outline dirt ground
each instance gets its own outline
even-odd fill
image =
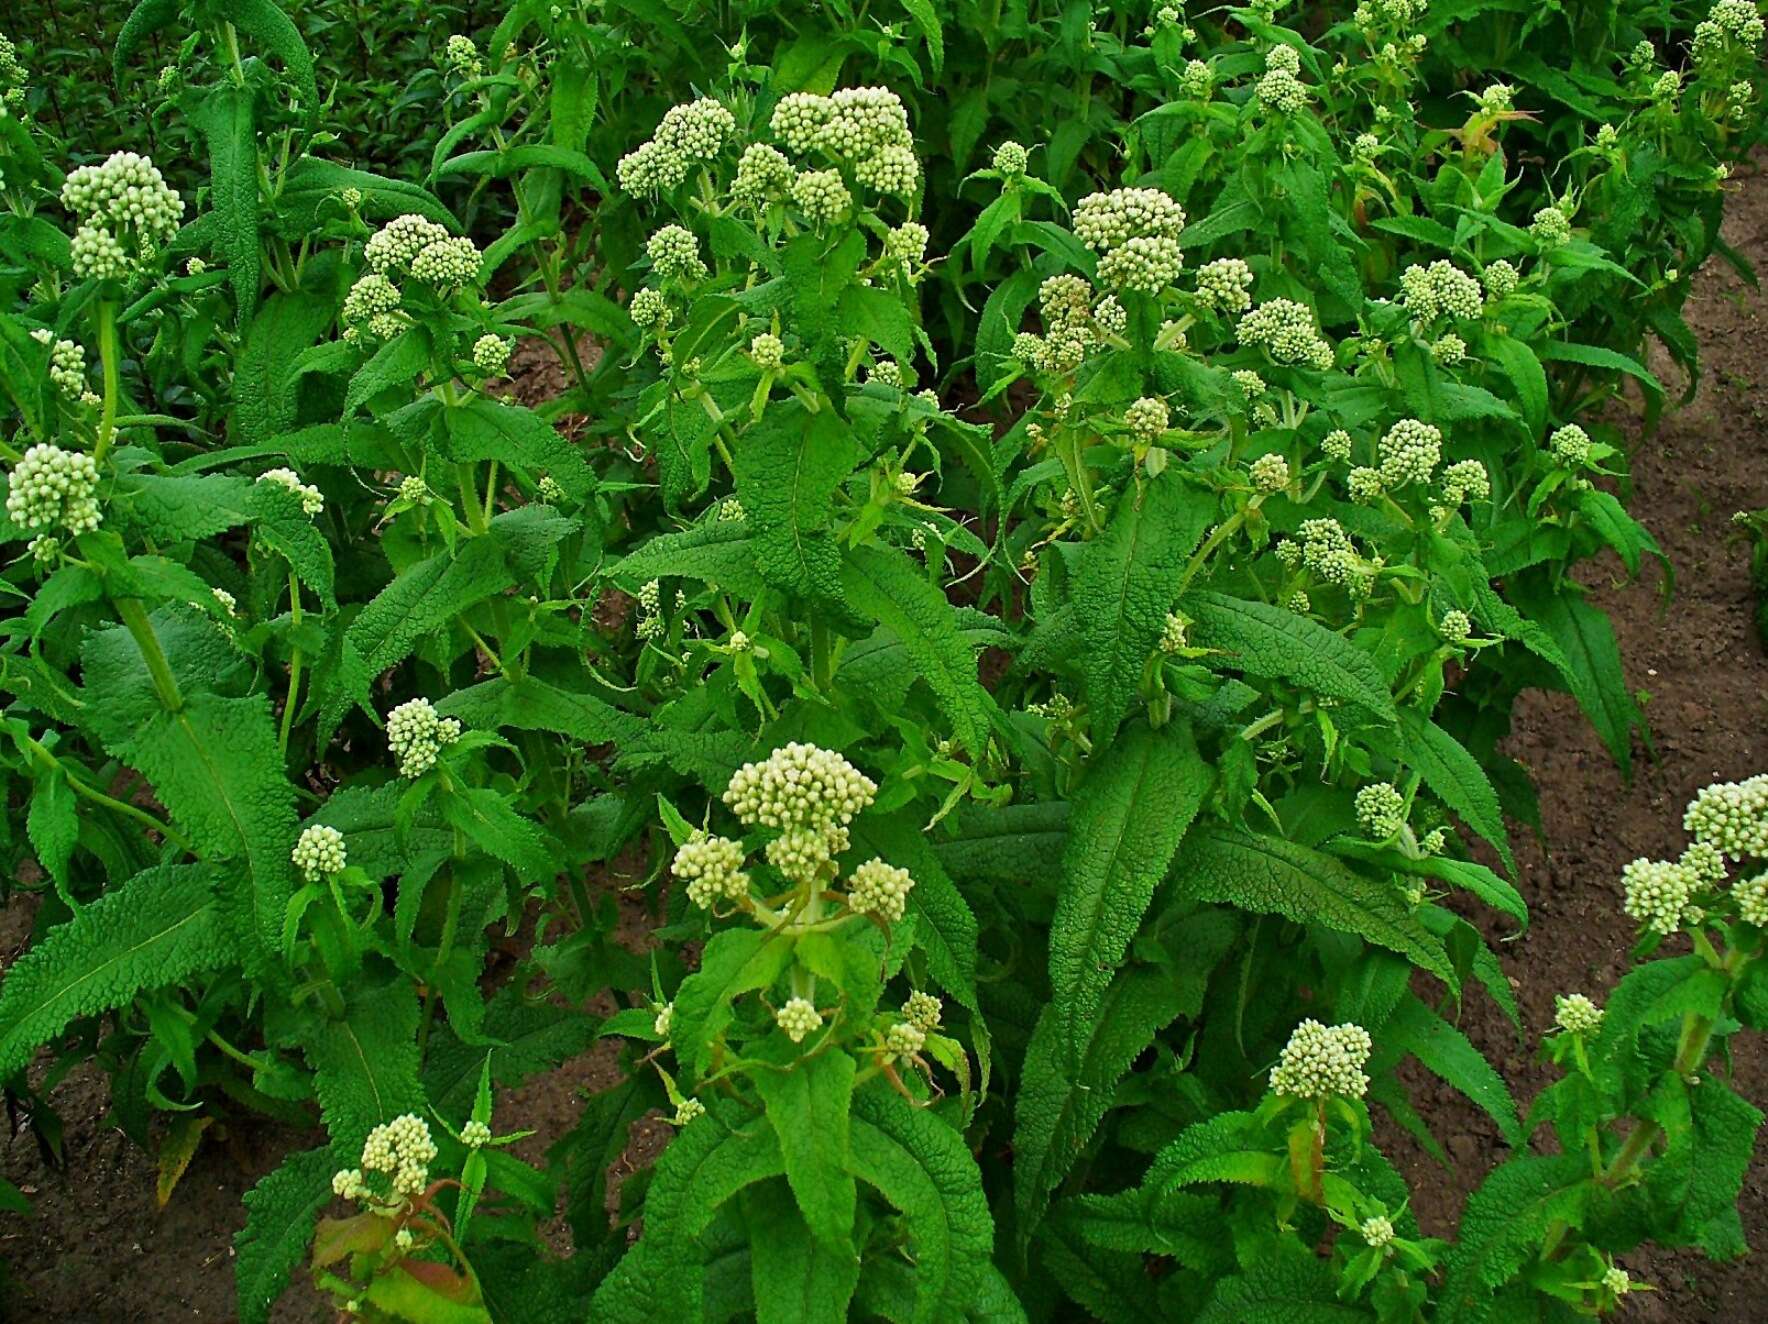
[[[1768,660],[1754,635],[1746,549],[1729,538],[1731,513],[1768,507],[1768,336],[1762,296],[1715,262],[1700,276],[1688,316],[1704,347],[1706,374],[1699,396],[1636,449],[1637,512],[1677,566],[1677,595],[1666,610],[1655,581],[1625,585],[1618,564],[1595,566],[1585,576],[1615,621],[1629,677],[1652,725],[1658,759],[1641,757],[1632,783],[1624,782],[1568,696],[1531,693],[1519,707],[1510,750],[1536,777],[1550,850],[1519,834],[1518,859],[1534,922],[1526,935],[1498,946],[1533,1040],[1551,1024],[1555,993],[1583,990],[1600,999],[1627,967],[1632,927],[1619,912],[1619,870],[1634,856],[1673,856],[1682,849],[1681,808],[1699,786],[1768,769]],[[156,1324],[233,1318],[232,1238],[242,1220],[241,1194],[289,1148],[312,1143],[312,1137],[270,1128],[242,1128],[207,1139],[164,1212],[155,1209],[155,1164],[105,1122],[104,1081],[89,1069],[70,1075],[54,1096],[66,1124],[67,1172],[47,1169],[28,1136],[0,1137],[0,1173],[31,1194],[31,1217],[0,1217],[0,1254],[13,1276],[0,1295],[0,1318],[63,1324]],[[1660,1290],[1632,1298],[1625,1317],[1654,1324],[1750,1324],[1768,1313],[1768,1150],[1760,1146],[1743,1194],[1742,1225],[1761,1251],[1735,1264],[1713,1265],[1692,1254],[1643,1253],[1626,1259],[1628,1269]],[[1503,1154],[1490,1122],[1448,1090],[1425,1083],[1418,1101],[1456,1161],[1448,1173],[1401,1138],[1389,1147],[1414,1184],[1419,1215],[1429,1231],[1446,1232],[1467,1192]],[[579,1092],[599,1070],[592,1058],[499,1099],[499,1126],[534,1127],[536,1152],[575,1120]],[[1475,998],[1466,1009],[1462,1027],[1504,1072],[1523,1105],[1547,1079],[1489,1001]],[[1741,178],[1725,231],[1731,244],[1760,261],[1768,258],[1768,175]],[[1738,1040],[1737,1085],[1748,1098],[1768,1101],[1768,1048],[1745,1035]],[[330,1318],[315,1295],[297,1286],[277,1308],[278,1324],[306,1324]],[[0,916],[0,966],[20,950],[29,922],[18,905]]]
[[[1676,857],[1686,843],[1681,824],[1685,803],[1703,786],[1768,770],[1768,661],[1754,631],[1747,547],[1732,537],[1731,514],[1768,506],[1768,332],[1763,297],[1717,260],[1700,273],[1686,317],[1701,341],[1704,373],[1698,397],[1634,448],[1635,514],[1650,528],[1675,567],[1675,596],[1666,606],[1656,572],[1631,585],[1614,557],[1585,568],[1579,575],[1614,621],[1630,686],[1650,722],[1657,758],[1637,747],[1633,780],[1625,782],[1569,695],[1529,692],[1516,711],[1509,752],[1529,769],[1538,788],[1548,850],[1523,829],[1514,837],[1522,885],[1533,919],[1528,933],[1511,941],[1503,924],[1487,926],[1517,996],[1531,1047],[1524,1048],[1490,999],[1470,998],[1461,1026],[1506,1076],[1522,1108],[1554,1075],[1537,1064],[1531,1048],[1553,1024],[1555,994],[1582,991],[1600,1000],[1627,970],[1635,926],[1620,912],[1620,871],[1634,857]],[[1731,1264],[1712,1264],[1696,1252],[1645,1252],[1622,1259],[1629,1271],[1660,1290],[1632,1297],[1621,1317],[1651,1324],[1750,1324],[1768,1316],[1768,1141],[1760,1137],[1741,1203],[1742,1226],[1758,1253]],[[1494,1125],[1457,1095],[1419,1073],[1421,1111],[1451,1153],[1455,1170],[1446,1172],[1404,1138],[1384,1143],[1411,1180],[1418,1215],[1429,1232],[1448,1233],[1465,1196],[1505,1152]],[[1761,266],[1768,257],[1768,176],[1759,167],[1740,182],[1723,227],[1728,242]],[[1759,1105],[1768,1100],[1768,1044],[1745,1033],[1735,1038],[1735,1088]],[[1683,379],[1661,353],[1651,366],[1668,385]]]

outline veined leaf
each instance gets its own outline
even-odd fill
[[[906,1219],[916,1274],[913,1324],[937,1324],[963,1317],[992,1253],[993,1225],[975,1161],[960,1135],[931,1112],[915,1108],[887,1089],[873,1088],[854,1095],[851,1138],[853,1174],[880,1192]]]
[[[1217,825],[1198,825],[1186,838],[1171,872],[1178,894],[1202,901],[1226,902],[1255,913],[1277,914],[1299,924],[1316,924],[1358,936],[1399,953],[1458,991],[1460,982],[1440,942],[1419,923],[1391,882],[1366,879],[1333,857],[1287,840]]]
[[[891,631],[901,643],[938,701],[959,743],[975,756],[984,752],[996,706],[978,679],[975,651],[961,631],[954,607],[901,552],[863,546],[852,551],[841,572],[841,583],[852,606]]]
[[[862,457],[848,429],[829,412],[810,415],[794,402],[772,405],[761,423],[745,435],[736,457],[736,486],[753,538],[756,564],[764,580],[788,592],[828,603],[839,600],[841,592],[841,560],[830,530],[833,494]]]
[[[319,112],[320,102],[312,59],[296,25],[273,0],[218,0],[218,13],[241,31],[252,35],[283,63],[301,94],[303,113],[310,119]]]
[[[1439,1319],[1445,1324],[1470,1324],[1485,1317],[1484,1302],[1491,1289],[1506,1281],[1537,1252],[1544,1231],[1559,1220],[1577,1226],[1597,1187],[1590,1174],[1588,1157],[1580,1153],[1513,1159],[1494,1170],[1466,1202],[1459,1228],[1459,1239],[1446,1256],[1444,1281],[1438,1299]]]
[[[670,1041],[691,1078],[698,1079],[710,1056],[712,1042],[731,1021],[731,1002],[741,994],[770,985],[791,959],[791,941],[753,929],[724,929],[715,934],[703,950],[699,970],[684,979],[675,997]]]
[[[335,1198],[330,1183],[338,1164],[332,1149],[322,1147],[290,1155],[245,1194],[246,1222],[234,1239],[236,1288],[240,1324],[268,1324],[271,1308],[290,1284],[291,1272],[305,1259],[319,1212]]]
[[[1318,694],[1358,704],[1378,719],[1392,723],[1396,716],[1390,690],[1373,659],[1342,637],[1308,619],[1280,607],[1212,592],[1195,592],[1187,595],[1179,608],[1194,620],[1189,635],[1194,646],[1223,651],[1223,665],[1260,678],[1282,680]]]
[[[1477,761],[1455,738],[1417,710],[1409,708],[1401,711],[1402,729],[1406,734],[1407,760],[1433,792],[1498,852],[1508,871],[1514,876],[1516,868],[1496,791]]]
[[[1051,924],[1049,965],[1053,1004],[1058,1009],[1071,1063],[1080,1063],[1099,1002],[1212,782],[1212,772],[1199,756],[1189,725],[1176,721],[1158,730],[1140,726],[1127,730],[1113,746],[1099,754],[1074,797],[1061,886]]]
[[[855,1065],[848,1053],[833,1051],[801,1057],[788,1071],[760,1070],[752,1078],[765,1104],[768,1120],[777,1134],[789,1185],[811,1234],[829,1251],[858,1263],[851,1246],[857,1189],[849,1169],[849,1136]]]
[[[470,607],[515,582],[494,540],[482,537],[465,542],[454,555],[442,553],[405,570],[364,608],[345,636],[360,653],[371,675],[401,662],[424,636],[449,626]]]
[[[194,119],[206,137],[211,166],[211,201],[220,226],[219,244],[226,257],[235,300],[237,318],[243,325],[257,309],[261,264],[258,228],[259,204],[259,177],[253,91],[223,80],[208,95]],[[232,3],[268,7],[287,25],[288,21],[268,0],[228,0]]]
[[[756,1324],[845,1324],[861,1266],[860,1257],[852,1252],[831,1250],[812,1235],[788,1189],[773,1181],[751,1187],[744,1200],[753,1275]]]
[[[1209,1303],[1196,1317],[1196,1324],[1367,1324],[1371,1316],[1365,1306],[1340,1300],[1337,1295],[1337,1277],[1327,1263],[1311,1255],[1295,1252],[1273,1255],[1239,1275],[1221,1281]]]
[[[1376,1061],[1391,1066],[1408,1052],[1434,1074],[1468,1098],[1492,1118],[1509,1146],[1521,1148],[1525,1138],[1515,1103],[1503,1078],[1460,1031],[1408,992],[1381,1028]]]
[[[343,1018],[326,1022],[303,1048],[315,1072],[314,1085],[332,1143],[331,1152],[337,1166],[356,1167],[364,1140],[371,1129],[407,1112],[423,1112],[426,1106],[418,1076],[419,1060],[416,1038],[421,1010],[412,985],[402,982],[379,989],[357,988],[349,998]]]
[[[586,462],[570,442],[534,411],[480,396],[464,404],[448,406],[443,413],[447,457],[457,461],[495,461],[525,467],[537,475],[551,476],[568,495],[581,499],[593,490],[595,480]]]
[[[27,1066],[36,1048],[61,1032],[71,1021],[125,1005],[141,991],[160,988],[230,964],[236,957],[214,894],[216,871],[209,865],[163,865],[146,870],[84,908],[79,914],[53,929],[16,960],[0,984],[0,1080]]]
[[[1122,495],[1103,534],[1088,545],[1073,587],[1083,643],[1084,692],[1092,723],[1092,739],[1097,748],[1108,747],[1136,695],[1142,672],[1161,635],[1167,613],[1173,608],[1191,551],[1216,513],[1214,500],[1195,490],[1175,468]]]

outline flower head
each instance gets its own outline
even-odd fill
[[[792,997],[776,1013],[776,1023],[793,1043],[800,1043],[811,1033],[821,1026],[823,1019],[812,1002],[802,997]]]
[[[315,882],[339,873],[346,867],[347,855],[343,834],[332,826],[320,824],[307,827],[302,831],[291,853],[292,861],[308,882]]]
[[[120,150],[100,165],[79,167],[67,176],[61,192],[62,205],[80,218],[71,245],[75,277],[104,279],[130,276],[174,236],[185,207],[182,201],[147,157]]]
[[[730,839],[696,831],[678,849],[671,866],[672,875],[686,882],[689,901],[702,908],[711,909],[720,901],[734,901],[748,895],[749,875],[742,868],[745,858],[741,843]]]
[[[1269,1078],[1270,1090],[1279,1095],[1319,1100],[1331,1096],[1359,1098],[1365,1094],[1370,1079],[1363,1071],[1373,1047],[1371,1038],[1363,1028],[1351,1022],[1329,1027],[1312,1018],[1302,1021],[1293,1032]]]
[[[56,528],[75,536],[98,528],[101,516],[97,500],[98,472],[93,458],[82,452],[68,451],[52,444],[38,443],[27,449],[12,471],[6,506],[7,514],[14,524],[27,531]]]
[[[1556,996],[1556,1025],[1564,1032],[1581,1035],[1592,1035],[1599,1029],[1604,1016],[1604,1011],[1583,993]]]
[[[1368,837],[1374,840],[1385,840],[1397,836],[1406,823],[1406,800],[1390,782],[1375,782],[1361,788],[1355,797],[1355,810],[1359,825]]]
[[[915,883],[907,870],[892,866],[876,857],[855,868],[848,881],[848,902],[854,911],[864,914],[875,914],[893,922],[901,919],[905,913],[907,896]]]
[[[420,696],[394,708],[388,715],[386,725],[388,746],[394,756],[401,776],[418,778],[434,766],[441,749],[459,738],[461,727],[457,719],[440,717],[429,700]]]
[[[318,515],[324,509],[324,497],[317,487],[303,483],[296,472],[287,468],[274,468],[259,475],[255,482],[268,482],[285,489],[299,500],[303,513],[310,518]]]

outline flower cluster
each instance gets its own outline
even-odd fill
[[[1684,818],[1684,827],[1698,843],[1709,845],[1734,861],[1749,857],[1768,857],[1768,774],[1760,774],[1742,782],[1714,784],[1702,789],[1688,806]]]
[[[898,95],[882,87],[843,88],[828,96],[800,92],[786,95],[775,108],[770,123],[771,130],[797,156],[820,154],[852,167],[856,178],[881,193],[907,197],[919,183],[920,166],[913,153],[906,109]]]
[[[471,356],[475,367],[488,377],[499,377],[506,368],[514,349],[514,340],[488,333],[478,338],[472,347]]]
[[[815,224],[823,224],[837,219],[848,210],[852,202],[851,194],[837,169],[826,169],[800,172],[794,180],[790,190],[792,201]]]
[[[807,882],[848,845],[847,825],[873,801],[878,786],[837,753],[795,741],[774,751],[765,761],[743,765],[732,777],[722,798],[744,824],[779,830],[766,849],[769,863],[794,882]]]
[[[1250,292],[1254,279],[1252,270],[1244,260],[1237,258],[1222,258],[1211,261],[1198,269],[1196,280],[1197,299],[1207,307],[1220,312],[1243,312],[1251,306]]]
[[[1555,430],[1548,439],[1549,450],[1557,461],[1571,467],[1583,466],[1588,460],[1592,441],[1583,428],[1575,423],[1565,425]]]
[[[56,445],[41,443],[29,447],[12,471],[6,505],[7,515],[17,527],[26,530],[59,528],[74,536],[97,529],[101,516],[96,496],[99,475],[93,458],[85,453],[65,450]]]
[[[1764,22],[1752,0],[1716,0],[1707,18],[1696,25],[1691,50],[1691,57],[1697,65],[1709,63],[1732,52],[1753,56],[1761,46],[1764,35]]]
[[[1377,782],[1360,788],[1355,798],[1355,810],[1358,823],[1367,836],[1374,840],[1386,840],[1399,834],[1406,824],[1406,805],[1404,797],[1391,783]]]
[[[1549,206],[1536,210],[1530,226],[1530,233],[1545,247],[1551,248],[1563,245],[1571,239],[1570,221],[1559,207]]]
[[[1640,857],[1624,866],[1621,879],[1624,892],[1623,910],[1631,917],[1642,923],[1653,932],[1664,935],[1676,932],[1685,922],[1695,918],[1690,913],[1698,881],[1696,874],[1680,862],[1656,861]]]
[[[1270,356],[1279,363],[1308,366],[1320,370],[1330,368],[1333,361],[1333,349],[1317,329],[1312,311],[1298,302],[1279,298],[1262,304],[1240,318],[1236,331],[1240,344],[1262,346]]]
[[[915,989],[901,1007],[902,1015],[906,1021],[928,1032],[935,1030],[940,1026],[943,1013],[943,1003],[937,996]]]
[[[1122,188],[1087,195],[1076,206],[1073,221],[1074,232],[1088,248],[1102,254],[1098,268],[1099,280],[1112,287],[1156,294],[1176,277],[1184,262],[1178,238],[1185,224],[1185,214],[1178,203],[1161,190],[1147,188]]]
[[[1391,428],[1379,441],[1380,469],[1383,483],[1390,490],[1412,483],[1429,483],[1441,456],[1442,434],[1438,428],[1415,419],[1402,419]]]
[[[1445,641],[1452,645],[1460,645],[1466,642],[1472,634],[1473,628],[1472,620],[1466,612],[1457,609],[1446,612],[1439,623],[1438,632]]]
[[[1515,266],[1507,260],[1498,259],[1486,266],[1481,274],[1481,280],[1488,297],[1495,301],[1502,300],[1514,292],[1520,281],[1520,274]]]
[[[740,842],[696,830],[678,849],[671,866],[672,875],[686,882],[687,895],[692,903],[704,909],[712,909],[721,901],[735,901],[748,895],[749,877],[743,870],[744,852]]]
[[[455,288],[476,280],[480,269],[480,254],[470,239],[451,237],[443,226],[413,212],[395,218],[370,237],[364,247],[364,258],[373,272],[383,275],[390,273],[409,274],[415,279],[443,290]]]
[[[410,778],[418,778],[433,767],[442,748],[457,741],[461,733],[461,725],[457,719],[439,717],[429,699],[419,697],[397,706],[388,714],[386,725],[388,746],[396,761],[399,773]]]
[[[1556,1010],[1555,1022],[1559,1029],[1571,1034],[1588,1035],[1596,1033],[1602,1022],[1605,1013],[1585,994],[1558,995],[1555,1000]]]
[[[776,1013],[776,1023],[793,1043],[799,1043],[823,1024],[823,1018],[812,1002],[805,998],[795,996],[787,1001]]]
[[[1768,872],[1749,879],[1740,881],[1732,888],[1732,896],[1742,920],[1757,927],[1768,928]]]
[[[1017,142],[1009,140],[1002,143],[996,148],[992,158],[992,167],[1004,176],[1015,178],[1024,174],[1028,164],[1028,153],[1026,148]]]
[[[323,495],[316,486],[303,483],[296,472],[285,467],[269,469],[254,480],[260,483],[268,482],[284,488],[299,500],[303,513],[311,518],[317,516],[323,509],[325,504]]]
[[[1467,501],[1484,501],[1490,498],[1491,486],[1490,477],[1482,462],[1472,459],[1454,462],[1444,470],[1442,477],[1442,488],[1444,500],[1451,506],[1458,506]]]
[[[1167,430],[1170,419],[1170,412],[1166,401],[1162,398],[1144,396],[1134,401],[1124,410],[1124,420],[1131,433],[1143,441],[1153,441]]]
[[[707,269],[698,252],[698,242],[692,233],[680,225],[669,224],[656,231],[647,242],[646,251],[654,270],[661,279],[681,278],[696,281],[706,275]]]
[[[1271,452],[1258,457],[1249,465],[1249,476],[1255,490],[1268,494],[1281,491],[1288,486],[1290,479],[1290,468],[1286,458],[1281,453]]]
[[[360,1162],[363,1171],[391,1174],[393,1191],[400,1196],[410,1197],[422,1193],[429,1184],[428,1165],[436,1158],[438,1151],[425,1120],[415,1114],[405,1114],[372,1129],[365,1140]]]
[[[848,902],[854,911],[864,914],[875,914],[893,922],[901,919],[905,913],[907,896],[915,883],[907,870],[892,866],[876,857],[855,868],[848,882]]]
[[[1443,316],[1464,320],[1478,319],[1484,306],[1480,283],[1445,259],[1427,264],[1409,266],[1399,277],[1403,302],[1414,317],[1427,322]]]
[[[914,1058],[925,1045],[926,1031],[919,1025],[906,1021],[893,1024],[886,1033],[884,1045],[886,1056],[892,1060]]]
[[[1359,1234],[1368,1246],[1379,1249],[1388,1245],[1394,1238],[1395,1230],[1390,1219],[1384,1216],[1377,1215],[1364,1220],[1358,1227]]]
[[[47,374],[50,381],[65,397],[75,400],[83,399],[86,389],[86,357],[84,348],[75,341],[55,338],[51,332],[43,327],[30,333],[37,342],[50,347],[50,362]]]
[[[1309,100],[1309,92],[1292,71],[1281,67],[1269,69],[1255,85],[1255,94],[1262,107],[1286,115],[1294,115],[1305,109]]]
[[[185,205],[148,158],[132,152],[116,152],[101,165],[80,167],[68,175],[61,191],[62,205],[79,217],[71,248],[74,274],[79,278],[118,279],[132,275],[176,233]]]
[[[467,77],[475,77],[482,73],[483,67],[476,44],[468,37],[458,34],[448,36],[443,49],[443,64],[445,68]]]
[[[302,831],[291,853],[292,862],[302,873],[307,882],[315,882],[341,872],[346,867],[347,853],[343,834],[335,828],[323,824],[310,826]]]
[[[1359,1098],[1365,1094],[1370,1078],[1362,1071],[1374,1046],[1366,1030],[1352,1022],[1328,1027],[1311,1018],[1301,1022],[1292,1033],[1269,1077],[1270,1090],[1279,1095],[1318,1101],[1331,1096]]]
[[[620,159],[615,170],[620,188],[629,193],[640,194],[668,191],[683,183],[695,164],[715,159],[736,127],[733,114],[720,103],[709,97],[673,107],[665,114],[654,136]]]
[[[345,337],[353,341],[365,333],[373,338],[383,340],[397,336],[410,321],[400,310],[404,298],[397,286],[382,272],[369,272],[357,279],[347,293],[341,309],[341,317],[346,326]]]

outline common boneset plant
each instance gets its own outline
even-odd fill
[[[1281,6],[1001,20],[921,5],[900,25],[789,6],[718,48],[646,14],[516,5],[491,32],[435,34],[410,81],[435,123],[382,174],[342,163],[318,59],[274,5],[143,4],[116,45],[121,72],[156,30],[182,38],[158,93],[168,149],[75,168],[19,58],[0,46],[6,117],[0,363],[16,611],[0,650],[5,785],[43,879],[33,945],[0,982],[0,1080],[47,1134],[52,1098],[25,1073],[40,1050],[112,1067],[114,1113],[145,1144],[153,1116],[256,1112],[328,1130],[256,1187],[238,1245],[239,1317],[260,1322],[302,1258],[339,1309],[383,1319],[1043,1318],[1258,1320],[1301,1307],[1380,1322],[1608,1311],[1639,1286],[1617,1260],[1645,1240],[1736,1253],[1735,1197],[1760,1114],[1721,1083],[1716,1049],[1735,1024],[1758,1025],[1766,792],[1754,782],[1702,793],[1684,857],[1628,866],[1621,898],[1651,957],[1602,1000],[1566,993],[1543,1052],[1564,1074],[1527,1115],[1454,1022],[1454,1000],[1487,995],[1517,1019],[1504,972],[1448,892],[1526,924],[1503,817],[1530,804],[1496,747],[1524,684],[1569,687],[1623,763],[1638,725],[1609,628],[1565,571],[1605,547],[1636,569],[1657,547],[1619,502],[1625,448],[1595,410],[1631,379],[1655,414],[1663,391],[1638,357],[1647,327],[1691,363],[1679,306],[1717,231],[1723,169],[1757,139],[1759,19],[1725,0],[1703,17],[1540,15],[1526,43],[1508,17],[1372,3],[1327,26],[1279,22]],[[1487,1111],[1517,1154],[1490,1174],[1451,1240],[1423,1236],[1372,1137],[1382,1114],[1435,1147],[1396,1070],[1408,1055]],[[490,1132],[494,1093],[587,1050],[617,1036],[624,1071],[535,1170]],[[592,873],[633,861],[657,941],[643,959],[614,941],[618,914]],[[676,1131],[661,1159],[611,1194],[609,1172],[647,1115]],[[509,399],[530,341],[551,348],[566,384],[536,408]],[[515,972],[486,978],[494,933],[535,933]],[[535,1230],[564,1196],[574,1253],[545,1254]]]

